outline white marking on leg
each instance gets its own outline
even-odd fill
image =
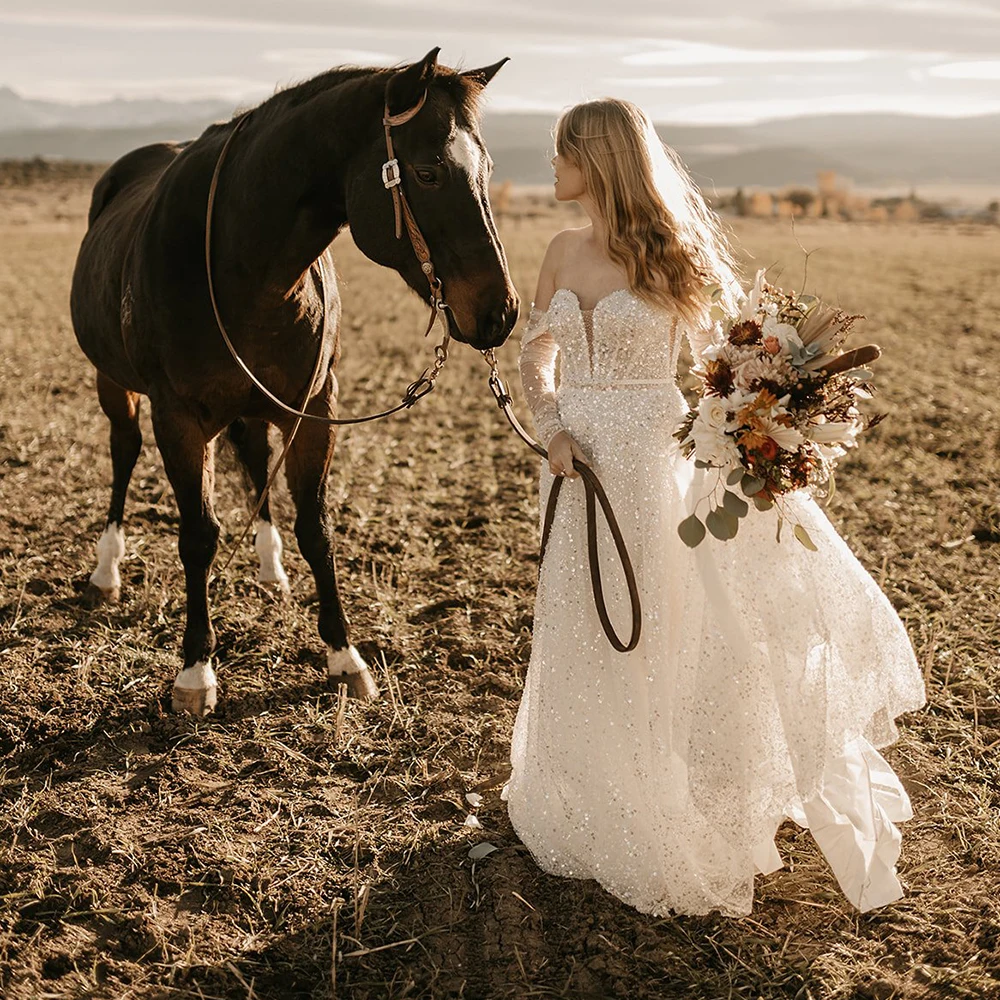
[[[338,650],[328,649],[328,675],[332,677],[347,674],[356,674],[368,670],[368,666],[355,647],[352,645],[347,648]]]
[[[107,595],[120,591],[121,581],[118,565],[125,553],[124,533],[120,524],[109,523],[104,530],[97,544],[98,565],[90,577],[90,582]]]
[[[180,671],[175,679],[174,686],[185,689],[201,690],[217,686],[217,678],[210,660],[199,661],[193,665]]]
[[[209,660],[204,660],[181,670],[175,679],[173,694],[173,710],[203,716],[213,711],[217,703],[217,678]]]
[[[277,584],[283,592],[288,593],[290,589],[288,577],[281,563],[283,547],[279,533],[270,521],[258,520],[256,524],[254,545],[259,561],[259,582],[269,584]]]

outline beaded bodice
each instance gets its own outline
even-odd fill
[[[570,289],[560,288],[553,294],[548,310],[543,314],[534,309],[525,336],[526,342],[541,323],[545,323],[559,349],[561,386],[632,384],[645,381],[653,382],[670,381],[675,377],[679,351],[678,323],[675,315],[647,303],[627,289],[616,290],[602,298],[592,310],[581,310],[576,294]]]

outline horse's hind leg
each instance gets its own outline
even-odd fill
[[[254,506],[258,504],[267,483],[271,450],[268,439],[268,422],[255,418],[241,418],[230,424],[227,434],[235,449],[237,457],[245,472],[252,490],[252,502]],[[287,594],[290,590],[288,578],[281,561],[283,548],[280,536],[272,522],[268,499],[264,498],[255,525],[254,545],[259,561],[259,583],[272,586]]]
[[[214,471],[214,443],[188,412],[176,407],[166,409],[154,405],[152,412],[154,430],[166,471],[174,491],[180,514],[179,553],[185,570],[187,606],[187,618],[183,642],[183,667],[175,680],[173,691],[173,709],[205,716],[215,708],[217,696],[217,680],[210,661],[217,640],[210,619],[208,596],[209,571],[216,552],[220,528],[213,507]]]
[[[378,697],[378,690],[367,665],[348,638],[348,626],[337,588],[332,527],[327,506],[327,475],[335,444],[335,427],[303,420],[286,457],[287,480],[296,508],[295,532],[300,549],[313,571],[319,603],[319,633],[327,645],[328,675],[332,682],[346,685],[350,696],[366,700]],[[326,414],[330,395],[330,381],[325,393],[312,402],[310,409]]]
[[[120,596],[121,583],[119,563],[125,552],[123,525],[124,506],[129,482],[142,445],[142,437],[139,425],[140,395],[119,386],[98,371],[97,387],[100,404],[111,424],[110,443],[113,470],[112,491],[107,522],[97,545],[98,564],[91,576],[86,595],[88,603],[116,602]]]

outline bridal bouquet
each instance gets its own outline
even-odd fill
[[[778,506],[778,541],[785,518],[781,499],[792,491],[805,489],[829,497],[833,492],[833,467],[862,431],[878,422],[878,417],[866,421],[858,411],[857,400],[872,396],[871,373],[865,366],[879,357],[880,349],[873,345],[842,351],[854,323],[863,317],[844,313],[811,296],[785,292],[766,283],[761,270],[737,317],[726,316],[717,304],[722,294],[717,287],[706,290],[712,296],[712,324],[693,342],[694,373],[701,380],[701,398],[675,431],[683,453],[701,468],[718,468],[718,480],[707,498],[709,510],[703,522],[696,512],[679,524],[680,538],[693,548],[710,532],[722,541],[734,537],[749,508],[747,497],[759,511]],[[809,549],[816,549],[803,525],[794,524],[794,536]]]

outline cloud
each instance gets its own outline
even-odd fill
[[[929,67],[926,71],[928,75],[940,78],[966,80],[987,80],[991,81],[1000,80],[1000,61],[993,60],[989,61],[972,61],[941,64]]]
[[[704,103],[676,109],[663,118],[673,124],[750,124],[773,119],[811,115],[857,113],[901,113],[950,117],[966,117],[1000,112],[1000,98],[967,98],[959,100],[923,94],[841,94],[834,95]]]
[[[725,77],[719,76],[648,76],[646,77],[603,77],[602,82],[617,86],[661,88],[676,87],[707,87],[724,85],[727,81]]]
[[[344,48],[293,48],[285,49],[266,50],[260,55],[265,62],[286,66],[298,67],[304,65],[314,65],[318,67],[317,72],[324,68],[341,65],[382,66],[393,65],[403,60],[397,55],[378,51]]]
[[[660,48],[626,55],[622,60],[626,65],[643,66],[694,66],[713,65],[795,63],[853,63],[873,58],[879,54],[874,50],[844,49],[823,50],[815,49],[756,49],[707,44],[679,42],[670,42]]]

